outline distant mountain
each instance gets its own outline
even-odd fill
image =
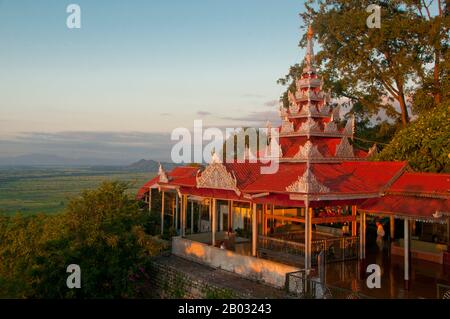
[[[98,165],[109,166],[123,166],[129,163],[122,160],[109,159],[95,158],[68,158],[56,155],[40,154],[28,154],[24,155],[11,157],[0,157],[0,166],[94,166]]]
[[[123,168],[126,170],[140,172],[154,172],[158,171],[159,167],[159,162],[152,160],[148,160],[142,159]],[[162,164],[165,170],[170,170],[178,165],[173,163],[162,162],[161,164]]]
[[[36,154],[28,154],[14,157],[0,157],[0,166],[7,167],[50,167],[54,166],[69,167],[90,167],[95,170],[112,170],[138,172],[157,172],[159,167],[159,162],[152,160],[148,160],[142,159],[129,165],[131,161],[127,161],[114,159],[90,158],[78,158],[76,159],[64,157],[56,155]],[[176,166],[177,164],[164,162],[162,164],[165,170],[170,170]]]

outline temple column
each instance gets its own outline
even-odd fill
[[[390,218],[390,239],[392,242],[395,238],[395,218],[396,217],[392,216]]]
[[[358,206],[354,205],[351,207],[352,213],[352,215],[354,219],[352,222],[352,230],[351,228],[352,235],[354,238],[357,234],[357,222],[356,218],[357,212],[357,207]]]
[[[450,215],[447,220],[447,237],[448,251],[450,251]]]
[[[179,199],[178,194],[176,194],[175,197],[175,212],[174,219],[175,229],[178,233],[178,215]]]
[[[203,211],[203,203],[199,202],[197,206],[198,212],[198,233],[201,233],[202,232],[201,227],[201,219]]]
[[[312,209],[312,208],[309,207],[309,200],[305,200],[305,269],[310,269],[311,267],[311,256],[312,258],[311,249],[311,239],[312,235],[311,230]]]
[[[212,241],[212,245],[215,246],[216,240],[216,228],[217,224],[216,217],[217,214],[216,209],[216,199],[212,199],[211,211],[211,223]]]
[[[161,235],[163,235],[164,231],[164,207],[165,197],[165,193],[166,192],[162,191],[161,196]]]
[[[409,290],[410,268],[410,226],[409,219],[405,218],[404,221],[404,276],[405,290]]]
[[[233,202],[234,201],[230,200],[228,202],[228,227],[227,231],[230,231],[231,229],[231,233],[233,230],[233,216],[232,218],[233,211],[232,206],[233,208]]]
[[[360,258],[361,260],[365,259],[365,251],[366,239],[365,241],[366,233],[366,214],[363,212],[361,212],[360,217]]]
[[[181,198],[181,207],[180,222],[181,232],[180,230],[181,236],[181,237],[185,237],[186,235],[186,227],[187,209],[187,195],[182,195]]]
[[[191,230],[191,234],[195,233],[194,232],[194,201],[191,200],[191,224],[190,222]]]
[[[152,196],[152,190],[149,186],[149,191],[148,204],[149,204],[148,208],[149,212],[151,212]]]
[[[258,226],[257,219],[257,215],[256,204],[251,204],[252,210],[252,256],[256,257],[257,255],[257,230]]]
[[[262,215],[263,213],[262,220],[262,233],[265,237],[267,234],[267,204],[263,204],[263,208]]]

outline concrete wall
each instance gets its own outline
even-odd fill
[[[177,256],[201,263],[213,267],[236,273],[244,277],[262,282],[269,285],[279,288],[285,288],[286,273],[298,271],[301,269],[279,263],[263,259],[247,256],[240,255],[231,251],[210,246],[202,243],[196,242],[180,237],[174,237],[172,243],[172,253]]]

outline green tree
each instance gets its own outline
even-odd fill
[[[85,191],[79,196],[71,200],[65,212],[55,216],[30,216],[0,217],[0,297],[67,298],[103,298],[136,297],[145,279],[145,266],[151,258],[165,248],[165,244],[155,237],[148,235],[144,229],[150,214],[139,210],[138,204],[127,192],[127,185],[120,182],[105,182],[98,189]],[[66,283],[67,276],[66,269],[69,264],[78,264],[81,269],[81,289],[68,289]]]
[[[443,14],[437,18],[426,18],[423,13],[428,10],[414,1],[387,0],[382,1],[340,0],[310,0],[306,2],[306,12],[301,14],[305,24],[312,24],[322,49],[317,55],[317,62],[321,67],[325,82],[325,86],[331,88],[336,98],[346,98],[367,117],[378,114],[381,109],[390,117],[399,120],[405,128],[410,119],[407,97],[412,96],[419,90],[425,90],[426,94],[422,93],[415,96],[419,100],[434,94],[438,96],[443,90],[443,80],[447,81],[448,73],[438,66],[444,63],[443,54],[448,48],[448,35],[445,28],[448,24],[447,16]],[[365,23],[369,15],[365,10],[371,3],[381,6],[381,28],[369,29]],[[278,82],[286,85],[299,74],[300,66],[291,67],[289,74]],[[436,76],[433,75],[433,90],[429,87],[430,75],[435,73],[429,66],[436,58]],[[445,13],[446,5],[439,3]],[[305,46],[305,36],[300,44]],[[399,106],[400,112],[396,110],[395,103]],[[429,30],[432,25],[433,31]]]
[[[410,165],[415,169],[419,171],[430,172],[441,172],[450,173],[450,132],[449,128],[450,108],[450,103],[446,102],[431,110],[423,114],[406,128],[397,133],[389,145],[385,147],[376,159],[381,160],[407,160]]]

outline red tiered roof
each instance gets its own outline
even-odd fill
[[[383,197],[370,199],[361,205],[361,209],[368,212],[379,213],[419,219],[438,220],[445,215],[450,215],[450,174],[410,173],[406,172],[388,189]]]
[[[308,45],[303,74],[296,82],[296,93],[289,93],[289,109],[280,108],[282,123],[280,130],[280,142],[275,145],[281,147],[282,155],[274,160],[279,164],[278,171],[273,174],[261,174],[261,167],[269,165],[258,163],[222,163],[216,156],[206,168],[196,167],[178,167],[167,173],[161,167],[159,175],[145,184],[137,193],[140,200],[152,187],[175,188],[183,194],[199,197],[241,201],[248,201],[290,207],[302,207],[306,198],[310,201],[310,206],[356,204],[368,212],[378,212],[418,218],[431,218],[437,212],[449,214],[449,175],[435,174],[405,173],[407,162],[371,162],[366,159],[372,154],[354,148],[349,142],[354,136],[354,121],[347,123],[345,128],[338,128],[336,120],[339,115],[339,109],[332,109],[329,104],[330,94],[322,93],[322,83],[315,69],[311,29],[308,33]]]

